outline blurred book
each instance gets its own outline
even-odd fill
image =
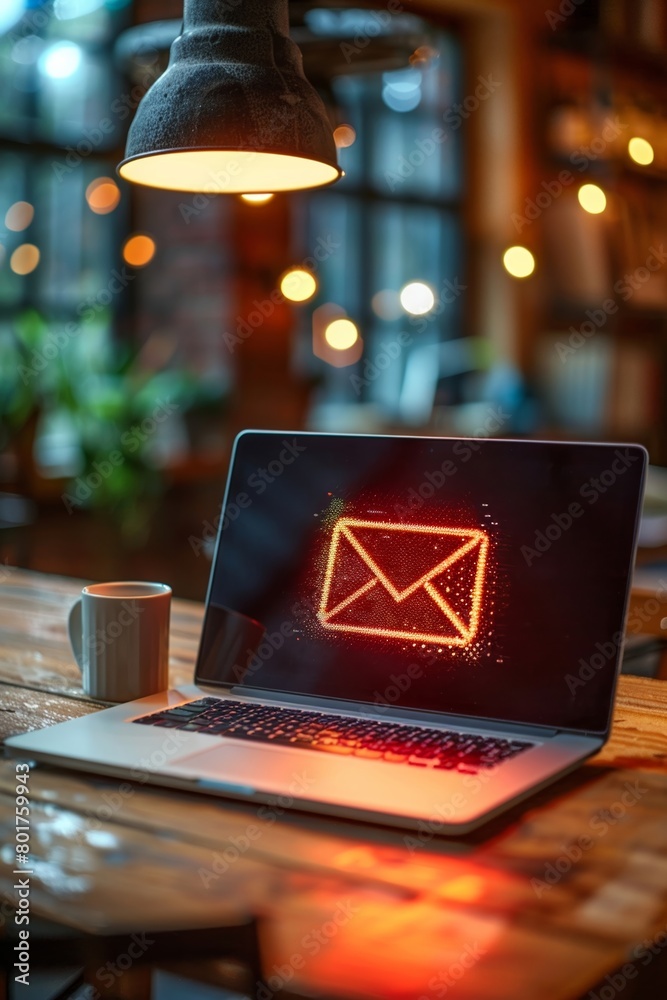
[[[650,465],[648,469],[638,540],[639,546],[652,548],[667,545],[667,468]],[[648,590],[667,590],[667,563],[656,564],[638,567],[635,572],[633,583],[635,587]]]

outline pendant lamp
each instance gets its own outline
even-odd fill
[[[313,188],[331,183],[341,177],[332,131],[323,103],[303,73],[301,52],[289,38],[288,0],[185,0],[183,30],[172,44],[168,67],[142,98],[127,137],[126,156],[117,169],[121,177],[133,183],[176,191],[212,193],[263,193]]]

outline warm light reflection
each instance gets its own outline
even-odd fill
[[[123,258],[125,262],[134,267],[142,267],[147,265],[152,259],[156,250],[156,244],[152,238],[143,234],[138,234],[129,238],[125,243],[123,249]]]
[[[271,200],[274,196],[273,193],[267,193],[245,193],[241,195],[241,199],[247,203],[254,204],[264,204]]]
[[[342,124],[335,128],[333,135],[335,143],[338,148],[346,148],[351,146],[356,140],[356,131],[350,124]]]
[[[508,248],[503,255],[503,264],[508,273],[514,277],[521,278],[527,277],[532,274],[535,269],[535,259],[532,253],[525,247],[519,245],[515,245]]]
[[[404,310],[408,313],[415,316],[424,315],[431,311],[435,304],[435,296],[430,286],[423,282],[415,281],[407,284],[401,289],[400,296],[400,302]]]
[[[654,159],[654,151],[653,147],[649,141],[641,137],[631,137],[628,143],[628,151],[629,155],[633,161],[640,165],[650,165]]]
[[[267,188],[274,192],[306,189],[332,183],[340,176],[340,171],[332,165],[311,159],[267,152],[207,149],[170,152],[141,156],[127,161],[119,167],[119,173],[127,181],[161,189],[215,194],[267,193]]]
[[[19,275],[23,276],[28,274],[35,270],[39,263],[40,259],[40,251],[35,245],[26,243],[21,245],[15,249],[10,258],[10,266],[13,272]]]
[[[17,201],[8,208],[5,217],[5,224],[8,229],[17,232],[25,230],[31,223],[34,217],[34,209],[32,205],[25,201]]]
[[[472,874],[466,874],[450,880],[442,884],[438,889],[438,897],[464,902],[475,902],[481,898],[485,889],[485,879],[478,875]]]
[[[439,54],[437,50],[427,45],[423,45],[416,48],[409,58],[410,65],[418,67],[427,64],[438,57]]]
[[[330,322],[325,329],[324,334],[325,340],[329,346],[335,350],[344,351],[352,347],[357,341],[359,337],[359,333],[357,327],[350,319],[344,318],[337,318]]]
[[[577,196],[581,207],[590,214],[600,214],[605,210],[607,202],[606,196],[603,190],[597,184],[588,183],[581,186],[578,191]]]
[[[121,195],[118,186],[112,178],[105,177],[101,177],[92,181],[88,186],[86,190],[86,200],[90,208],[94,213],[102,215],[111,213],[117,206],[120,200]]]
[[[283,276],[280,283],[280,289],[285,298],[293,302],[304,302],[312,298],[317,289],[317,283],[315,278],[312,273],[302,268],[294,268],[287,271]]]

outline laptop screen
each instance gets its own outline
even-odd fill
[[[645,463],[645,450],[636,446],[403,437],[246,432],[238,438],[218,530],[218,543],[197,670],[197,681],[368,703],[382,711],[400,707],[594,732],[607,729],[622,635],[624,612]]]

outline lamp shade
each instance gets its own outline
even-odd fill
[[[303,73],[301,53],[289,37],[288,0],[185,0],[183,30],[171,46],[168,68],[142,98],[128,135],[125,158],[117,169],[122,177],[131,182],[170,190],[213,193],[258,193],[295,190],[323,186],[341,177],[331,128],[323,103]]]

